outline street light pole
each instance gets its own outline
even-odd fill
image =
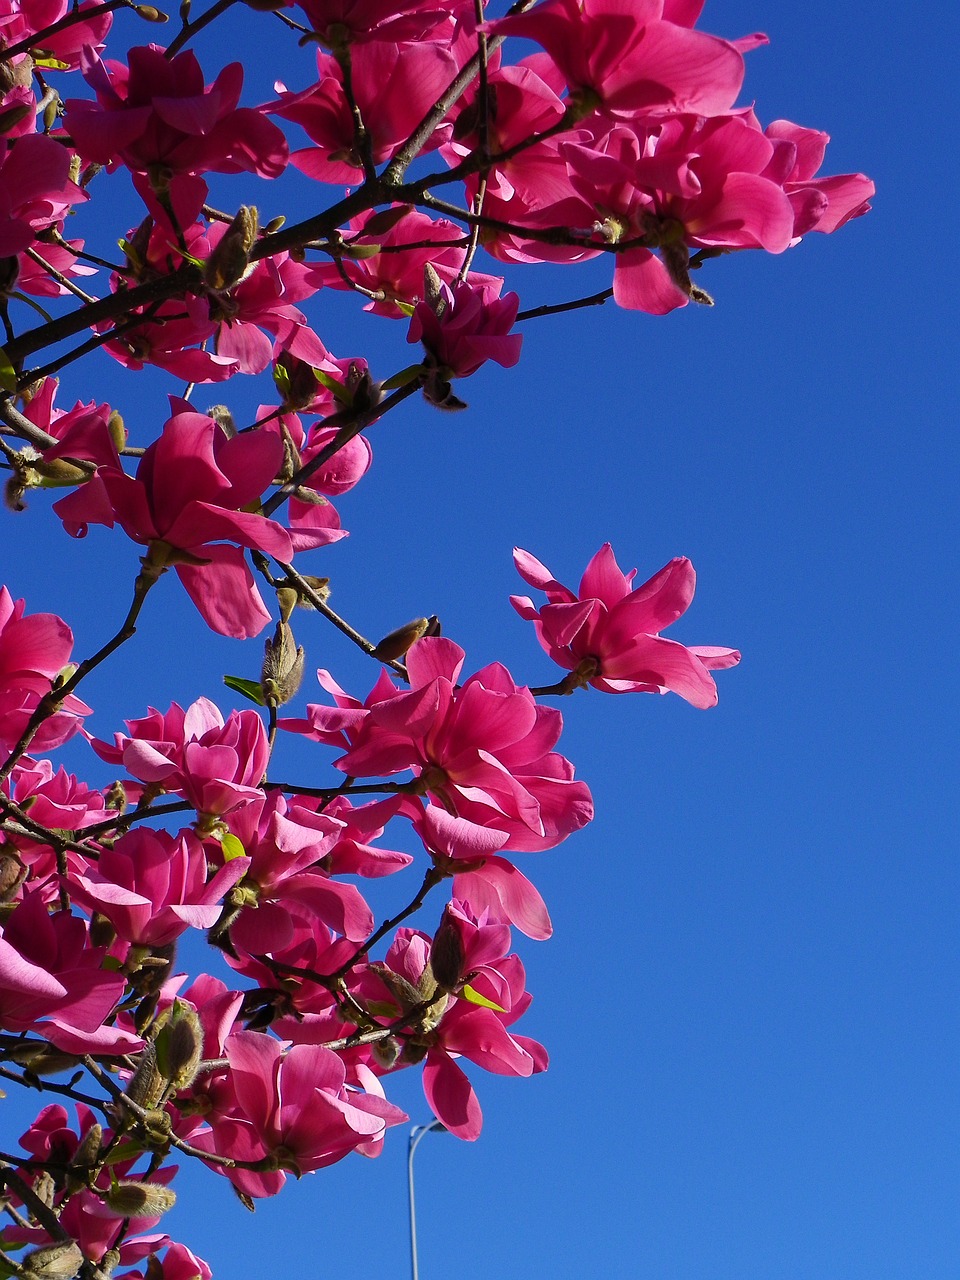
[[[446,1128],[437,1118],[426,1125],[412,1127],[408,1140],[408,1153],[407,1162],[411,1263],[412,1280],[419,1280],[416,1225],[414,1174],[413,1160],[417,1147],[424,1136],[429,1132],[446,1132]]]

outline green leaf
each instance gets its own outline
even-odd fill
[[[228,862],[237,858],[246,856],[245,847],[239,838],[232,833],[228,832],[221,839],[221,847],[225,862]]]
[[[48,54],[47,56],[35,56],[33,60],[33,66],[50,70],[69,70],[69,64]]]
[[[468,984],[464,984],[459,993],[460,997],[473,1004],[504,1014],[507,1011],[494,1002],[488,999],[481,994],[474,988]]]
[[[255,681],[236,676],[225,675],[222,680],[226,686],[256,704],[261,706],[265,705],[260,681]]]
[[[344,385],[325,371],[315,368],[314,373],[320,384],[330,391],[338,402],[347,407],[351,407],[352,401],[351,394]]]
[[[18,380],[17,375],[4,348],[0,348],[0,388],[7,391],[16,392]]]
[[[422,364],[416,364],[407,367],[394,375],[382,384],[384,390],[392,390],[401,388],[411,383],[422,375],[424,368]]]

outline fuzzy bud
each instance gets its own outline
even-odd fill
[[[283,705],[292,699],[299,689],[303,678],[305,652],[303,646],[297,646],[289,623],[281,620],[277,624],[273,638],[266,641],[261,676],[261,687],[265,702],[275,707]]]
[[[162,1095],[167,1083],[157,1064],[157,1051],[155,1045],[149,1043],[141,1054],[139,1063],[127,1086],[126,1095],[133,1102],[146,1109],[154,1107]]]
[[[195,1078],[202,1054],[203,1030],[197,1013],[177,999],[167,1013],[155,1041],[158,1067],[162,1074],[176,1090],[188,1088]]]
[[[464,960],[464,949],[460,931],[445,910],[431,949],[431,965],[434,977],[439,988],[447,992],[454,990],[460,984]]]
[[[21,1275],[31,1280],[67,1280],[76,1275],[84,1260],[84,1255],[75,1241],[69,1239],[41,1246],[28,1252],[23,1258],[21,1264]]]
[[[238,433],[236,422],[228,406],[218,404],[210,407],[206,414],[214,420],[228,439],[234,438]]]
[[[122,1217],[135,1219],[159,1217],[172,1208],[176,1201],[176,1194],[164,1185],[138,1180],[116,1182],[105,1195],[105,1200],[109,1208]]]
[[[259,229],[258,213],[255,207],[241,206],[223,237],[213,250],[204,267],[203,280],[208,287],[215,290],[226,290],[242,279],[249,265],[249,255],[256,241]]]
[[[384,663],[399,660],[415,642],[428,633],[430,626],[430,618],[417,618],[394,630],[380,640],[371,653],[372,657]]]
[[[3,849],[0,853],[0,902],[9,902],[14,899],[19,888],[26,878],[28,873],[28,869],[13,852]]]

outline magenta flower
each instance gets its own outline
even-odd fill
[[[351,776],[383,776],[410,769],[419,780],[419,788],[456,815],[506,833],[509,847],[518,850],[550,849],[593,818],[592,800],[586,784],[573,780],[573,766],[553,749],[562,730],[562,717],[555,709],[538,706],[527,688],[517,687],[506,668],[494,663],[458,684],[465,652],[445,637],[424,637],[412,646],[405,659],[412,689],[403,693],[382,675],[365,711],[346,707],[331,714],[342,723],[351,748],[334,765]],[[312,717],[327,708],[307,708]]]
[[[28,892],[0,932],[0,1025],[6,1032],[34,1031],[67,1052],[104,1052],[126,1052],[140,1046],[139,1038],[103,1025],[126,989],[123,976],[100,968],[105,948],[90,947],[87,922],[66,912],[49,913],[41,892]]]
[[[80,906],[109,918],[121,939],[135,946],[158,947],[168,945],[189,928],[211,928],[218,918],[220,900],[244,875],[249,861],[241,856],[230,861],[207,881],[207,862],[202,843],[188,830],[175,839],[167,833],[140,827],[120,838],[114,846],[103,850],[94,869],[70,877],[71,894]]]
[[[150,547],[163,564],[172,564],[185,588],[209,626],[218,633],[245,639],[259,633],[270,619],[240,548],[248,546],[289,561],[294,551],[289,535],[280,525],[250,510],[273,480],[282,463],[283,445],[277,432],[255,431],[228,438],[212,418],[190,410],[175,413],[141,459],[135,480],[116,468],[102,467],[95,478],[54,506],[70,534],[84,537],[88,523],[119,524],[134,541]]]
[[[705,708],[717,703],[717,689],[709,670],[731,667],[740,661],[740,652],[733,649],[683,645],[658,634],[686,611],[693,597],[697,575],[687,558],[676,558],[640,587],[632,588],[636,569],[624,576],[607,542],[587,565],[577,595],[554,579],[549,570],[525,550],[514,550],[515,565],[525,581],[547,593],[548,604],[538,610],[529,597],[512,596],[511,601],[520,616],[533,622],[541,645],[553,660],[576,675],[569,688],[588,683],[609,693],[674,691],[695,706]]]
[[[0,587],[0,747],[11,749],[23,733],[42,696],[50,690],[53,681],[69,663],[73,642],[72,630],[56,615],[43,613],[25,616],[25,600],[14,601],[6,587]],[[64,700],[60,710],[45,720],[33,740],[33,749],[47,749],[60,745],[75,733],[80,726],[82,716],[92,709],[71,694]]]
[[[114,168],[121,163],[134,172],[149,173],[159,167],[173,174],[231,173],[252,172],[268,178],[278,177],[287,164],[288,148],[281,131],[257,109],[238,107],[243,78],[242,64],[233,62],[223,69],[212,86],[204,86],[202,70],[193,52],[187,50],[168,60],[159,45],[131,48],[128,68],[117,62],[104,63],[89,49],[80,62],[86,79],[96,93],[97,102],[74,99],[67,102],[67,128],[81,157]]]
[[[0,162],[0,257],[13,256],[30,247],[40,232],[62,223],[73,205],[86,200],[87,196],[70,178],[71,153],[60,142],[40,134],[32,134],[2,145]]]
[[[252,709],[232,712],[225,722],[219,709],[209,699],[200,698],[185,711],[175,702],[165,714],[151,707],[146,717],[126,722],[130,735],[115,733],[113,746],[91,737],[90,742],[101,758],[112,764],[123,765],[134,778],[186,797],[202,818],[219,817],[247,801],[263,800],[260,787],[269,759],[269,742],[261,717]]]
[[[212,1131],[195,1137],[195,1144],[241,1160],[256,1160],[271,1154],[277,1157],[279,1169],[264,1173],[214,1166],[247,1194],[260,1197],[275,1194],[285,1182],[284,1169],[300,1175],[334,1163],[353,1150],[381,1140],[386,1128],[407,1119],[404,1113],[389,1103],[374,1089],[364,1092],[347,1090],[345,1063],[333,1052],[320,1046],[301,1044],[288,1049],[266,1034],[244,1031],[229,1036],[225,1046],[231,1069],[227,1081],[235,1103],[230,1115],[219,1117]]]
[[[451,394],[450,379],[473,374],[489,359],[505,367],[512,367],[519,361],[523,335],[509,333],[516,319],[520,299],[513,292],[500,299],[502,280],[483,276],[478,284],[469,277],[450,286],[443,284],[435,270],[428,266],[424,271],[424,297],[414,306],[407,337],[408,343],[422,342],[426,352],[424,397],[440,407],[463,408],[463,403]]]
[[[490,24],[497,32],[531,38],[547,50],[562,73],[572,95],[583,98],[587,108],[597,99],[611,112],[630,113],[641,111],[689,111],[707,115],[730,110],[739,92],[745,71],[742,56],[734,44],[683,25],[682,9],[690,6],[665,5],[663,0],[545,0],[530,11]],[[677,21],[664,21],[665,11],[676,16]]]

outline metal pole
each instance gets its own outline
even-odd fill
[[[408,1140],[408,1149],[407,1166],[411,1257],[411,1270],[412,1280],[419,1280],[416,1225],[414,1174],[413,1160],[416,1149],[423,1137],[430,1131],[445,1132],[445,1126],[437,1118],[423,1126],[415,1126],[411,1129]]]

